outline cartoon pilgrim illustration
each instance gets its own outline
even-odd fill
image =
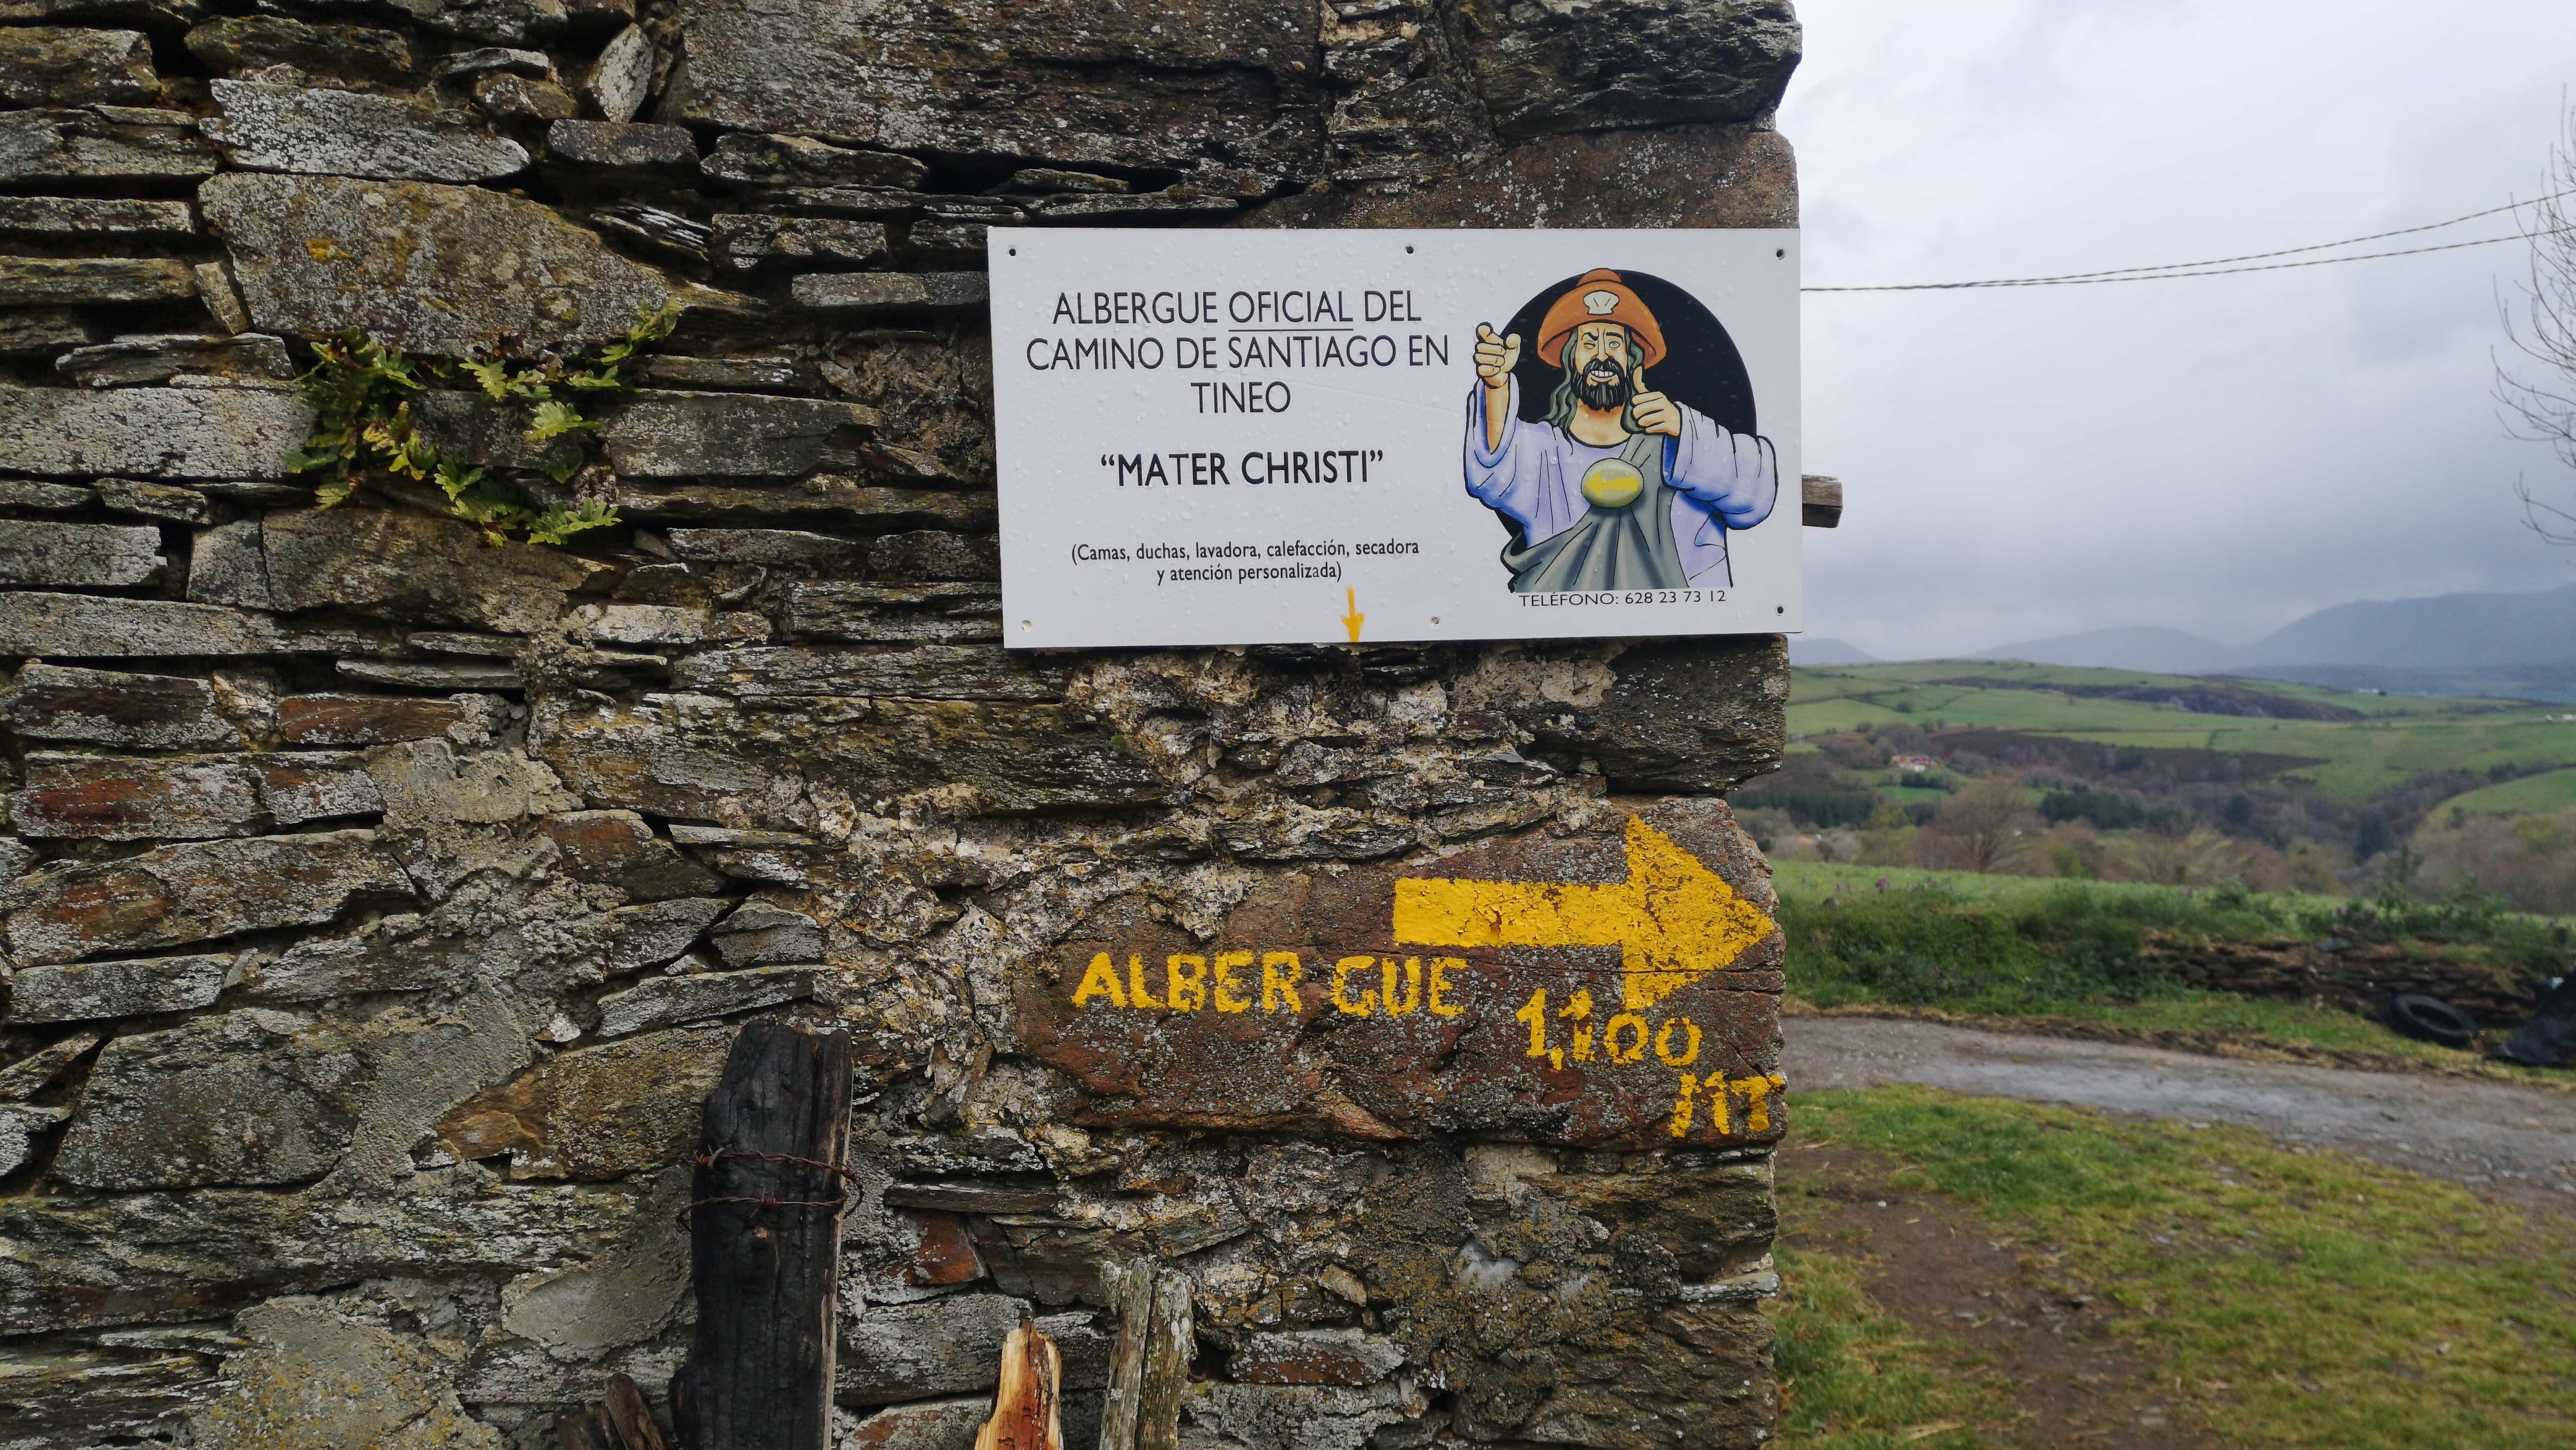
[[[1777,461],[1769,439],[1732,429],[1646,385],[1646,371],[1666,362],[1666,338],[1656,316],[1620,272],[1599,268],[1580,277],[1549,305],[1537,329],[1537,357],[1559,377],[1542,418],[1524,418],[1518,367],[1524,339],[1480,323],[1472,357],[1478,380],[1469,400],[1464,456],[1466,490],[1509,522],[1516,536],[1500,554],[1516,593],[1725,586],[1731,584],[1726,533],[1762,523],[1778,494]]]

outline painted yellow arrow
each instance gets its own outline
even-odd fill
[[[1447,879],[1399,879],[1395,885],[1392,930],[1398,943],[1431,946],[1622,946],[1624,1005],[1641,1011],[1707,973],[1723,969],[1775,930],[1775,924],[1684,848],[1640,820],[1630,818],[1626,833],[1628,880],[1612,885],[1531,884]]]
[[[1355,589],[1346,588],[1346,614],[1340,617],[1348,631],[1351,643],[1360,641],[1362,627],[1366,616],[1357,610],[1355,598]]]

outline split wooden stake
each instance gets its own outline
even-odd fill
[[[1144,1259],[1112,1270],[1111,1300],[1119,1322],[1103,1416],[1100,1450],[1177,1450],[1179,1406],[1194,1346],[1189,1280],[1183,1275]]]
[[[1055,1343],[1025,1320],[1008,1337],[1003,1348],[993,1413],[977,1434],[974,1450],[1062,1450],[1059,1410],[1061,1356]]]

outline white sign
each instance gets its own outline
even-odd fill
[[[1795,231],[1251,231],[995,228],[989,237],[1006,643],[1018,648],[1790,633],[1801,629],[1798,250]]]

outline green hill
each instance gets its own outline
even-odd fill
[[[2518,773],[2576,764],[2576,724],[2528,702],[2390,696],[2231,677],[2194,677],[2006,662],[1956,660],[1797,669],[1788,717],[1793,739],[1903,724],[1934,734],[1967,729],[1997,730],[2119,747],[2218,752],[2260,762],[2258,774],[2283,776],[2352,802],[2440,772]]]

